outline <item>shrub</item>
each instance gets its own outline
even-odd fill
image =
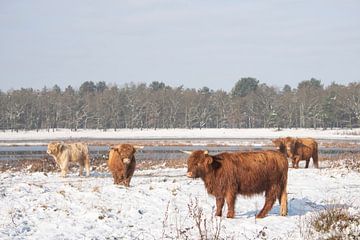
[[[305,238],[310,239],[338,240],[343,239],[360,239],[360,214],[351,214],[347,208],[343,206],[336,205],[332,205],[324,210],[316,213],[310,217],[308,224],[308,228],[307,235]]]

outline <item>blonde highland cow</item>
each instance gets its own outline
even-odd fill
[[[69,144],[54,142],[48,144],[47,153],[52,156],[53,156],[56,162],[59,166],[61,170],[61,177],[65,177],[68,171],[69,162],[78,162],[80,166],[79,169],[79,175],[82,177],[84,166],[86,170],[86,176],[90,176],[90,163],[88,151],[88,146],[84,143],[75,143]]]

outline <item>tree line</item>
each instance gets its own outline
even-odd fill
[[[257,79],[249,77],[237,81],[231,91],[212,90],[207,87],[199,89],[184,88],[183,86],[171,87],[162,82],[154,81],[148,85],[144,83],[137,84],[129,83],[122,86],[108,85],[102,81],[95,83],[91,81],[85,81],[77,90],[70,86],[62,89],[57,85],[39,90],[24,88],[4,92],[0,91],[0,129],[5,130],[30,130],[68,128],[73,130],[82,129],[92,129],[151,128],[254,128],[349,128],[360,126],[360,82],[349,83],[347,86],[333,83],[325,88],[320,80],[314,78],[300,82],[296,89],[286,85],[281,89],[261,83]]]

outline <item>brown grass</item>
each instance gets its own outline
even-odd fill
[[[360,235],[360,215],[351,214],[344,205],[331,205],[324,210],[319,212],[314,213],[308,220],[306,235],[305,234],[304,239],[320,239],[329,240],[352,239],[357,239]]]
[[[58,172],[59,168],[53,158],[48,159],[22,160],[5,160],[0,162],[0,172],[11,171],[15,172],[17,171],[40,172]],[[186,159],[178,159],[174,160],[149,160],[137,162],[136,169],[143,170],[149,169],[166,168],[181,168],[186,167]],[[99,172],[108,172],[107,159],[101,158],[97,158],[95,159],[91,159],[91,170]],[[74,163],[70,163],[69,168],[69,172],[78,172],[78,164]]]
[[[340,168],[348,170],[352,170],[355,171],[360,172],[360,153],[346,153],[338,156],[333,159],[328,159],[330,164],[330,168]]]
[[[334,147],[341,148],[355,148],[359,147],[359,144],[354,142],[350,142],[344,141],[346,142],[340,141],[330,141],[328,142],[324,142],[320,143],[321,146],[325,148],[336,148]]]

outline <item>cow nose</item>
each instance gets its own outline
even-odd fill
[[[123,161],[124,164],[129,164],[130,163],[130,159],[128,158],[124,158]]]
[[[192,173],[193,172],[187,172],[187,177],[191,177],[190,178],[193,176]]]

